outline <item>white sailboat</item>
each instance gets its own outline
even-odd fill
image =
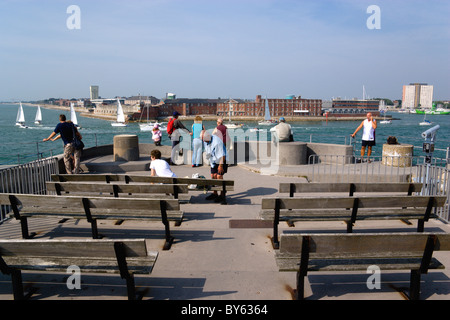
[[[147,122],[149,123],[139,124],[140,128],[140,130],[145,132],[150,131],[152,131],[154,127],[155,124],[157,124],[157,122],[153,123],[151,122]]]
[[[119,99],[117,99],[117,118],[116,122],[112,122],[111,125],[111,126],[120,127],[126,127],[127,125],[125,122],[125,117],[122,106]]]
[[[231,120],[231,108],[232,110],[231,98],[229,101],[229,122],[225,124],[224,125],[229,129],[235,129],[243,127],[243,124],[232,123]]]
[[[380,121],[380,124],[391,124],[391,120],[390,119],[386,119],[386,112],[384,112],[384,117],[382,121]]]
[[[426,119],[426,115],[425,113],[423,121],[418,124],[421,126],[428,126],[432,124],[432,122]]]
[[[265,116],[263,121],[259,121],[258,124],[259,125],[272,125],[274,124],[272,120],[271,121],[271,116],[269,106],[267,97],[266,96],[265,103]]]
[[[22,103],[20,103],[20,104],[17,115],[16,120],[16,126],[19,126],[21,128],[27,128],[29,127],[25,126],[25,118],[23,110]]]
[[[147,116],[147,122],[145,123],[141,123],[139,124],[140,130],[145,132],[152,131],[155,125],[161,123],[158,123],[158,121],[153,122],[149,122],[148,116],[149,112],[148,107],[146,112]],[[142,110],[141,112],[141,116],[140,121],[142,121]]]
[[[74,108],[74,104],[72,103],[71,102],[70,108],[70,112],[71,122],[76,126],[74,127],[80,128],[79,124],[78,123],[77,116]]]
[[[37,111],[35,116],[35,120],[34,123],[40,125],[42,122],[42,115],[40,106],[38,105]]]

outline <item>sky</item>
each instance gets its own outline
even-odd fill
[[[117,96],[152,95],[160,99],[170,92],[181,98],[228,98],[253,99],[260,94],[269,98],[283,98],[291,94],[309,99],[362,98],[364,86],[367,97],[376,98],[401,99],[403,86],[414,82],[427,83],[434,86],[434,100],[450,100],[450,1],[446,0],[319,0],[109,0],[0,0],[0,101],[25,101],[52,98],[88,98],[90,85],[98,85],[102,98],[112,98]],[[376,5],[379,11],[367,10],[371,5]],[[75,5],[79,10],[71,10],[70,5]]]

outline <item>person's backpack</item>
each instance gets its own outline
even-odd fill
[[[167,128],[167,132],[170,136],[173,133],[174,129],[174,119],[172,119],[168,122]]]

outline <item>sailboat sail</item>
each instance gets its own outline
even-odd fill
[[[122,123],[126,122],[125,121],[125,119],[123,109],[119,100],[118,101],[117,118],[117,122]]]
[[[16,120],[16,125],[18,125],[19,126],[24,124],[25,122],[25,118],[22,105],[20,102],[20,104],[17,115]]]
[[[272,119],[271,121],[271,116],[269,107],[269,103],[267,98],[266,96],[265,103],[265,113],[264,120],[258,122],[258,125],[272,125],[273,123]]]
[[[72,123],[76,126],[78,126],[78,122],[76,112],[75,112],[73,103],[71,103],[70,110],[70,114]]]
[[[110,124],[113,126],[119,126],[124,127],[128,125],[125,122],[125,117],[122,106],[119,99],[117,99],[117,121]]]
[[[271,117],[269,107],[268,100],[266,97],[265,102],[265,116],[264,120],[266,121],[270,121],[271,119]]]
[[[38,106],[35,118],[35,124],[41,124],[42,120],[42,115],[40,106],[38,104]]]

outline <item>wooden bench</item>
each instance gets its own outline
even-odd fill
[[[434,251],[450,251],[450,234],[412,233],[379,233],[377,234],[282,234],[280,241],[280,250],[275,255],[279,271],[297,271],[297,299],[304,299],[304,281],[309,271],[350,271],[367,270],[369,266],[378,266],[382,272],[388,270],[411,270],[409,299],[420,299],[420,287],[421,275],[427,273],[429,269],[443,269],[444,267],[439,261],[432,257]]]
[[[421,192],[423,185],[422,183],[317,183],[311,182],[313,183],[279,183],[279,193],[289,193],[289,197],[293,197],[295,193],[348,193],[349,196],[353,196],[356,193],[382,193],[380,192],[389,193],[405,193],[408,195],[415,193]]]
[[[158,251],[148,251],[145,239],[134,239],[130,240],[4,240],[0,240],[0,271],[4,274],[11,276],[14,299],[21,300],[30,297],[24,294],[21,270],[67,272],[68,266],[77,266],[81,272],[91,273],[120,273],[122,279],[126,280],[128,299],[134,300],[136,296],[134,274],[150,274],[157,259]]]
[[[179,199],[182,202],[181,196],[183,194],[188,194],[188,185],[184,184],[149,184],[143,183],[130,184],[110,183],[74,182],[55,182],[47,181],[46,183],[47,191],[54,192],[58,195],[69,195],[86,195],[124,197],[146,197],[162,199],[169,198]],[[187,201],[189,201],[185,196],[182,200]],[[169,194],[173,196],[168,196]]]
[[[441,207],[445,204],[446,196],[363,196],[359,197],[341,196],[331,196],[333,197],[271,198],[263,198],[262,203],[261,218],[265,220],[273,220],[273,244],[274,248],[278,248],[278,225],[280,220],[287,221],[345,221],[347,225],[347,232],[351,233],[354,224],[356,220],[407,219],[418,219],[418,225],[417,232],[424,232],[424,223],[430,219],[436,217],[433,211],[433,208]]]
[[[112,174],[76,174],[72,175],[64,174],[54,174],[50,176],[53,182],[71,182],[75,181],[92,182],[103,182],[107,183],[116,182],[122,182],[126,184],[135,183],[151,183],[174,184],[180,184],[195,185],[215,191],[220,191],[224,193],[226,199],[226,192],[234,190],[234,180],[228,180],[207,179],[197,178],[178,178],[161,177],[142,175]],[[227,203],[226,201],[222,205]]]
[[[139,220],[162,221],[165,227],[165,239],[164,250],[168,250],[173,241],[170,231],[169,221],[181,222],[184,213],[180,209],[179,201],[175,199],[166,200],[134,198],[116,198],[94,197],[61,196],[19,194],[10,194],[0,193],[0,204],[5,205],[10,205],[13,212],[13,216],[21,222],[22,236],[25,239],[33,238],[35,234],[29,234],[27,217],[52,217],[66,219],[70,218],[75,219],[86,219],[91,225],[92,237],[96,239],[100,238],[97,227],[97,219],[125,220]]]

